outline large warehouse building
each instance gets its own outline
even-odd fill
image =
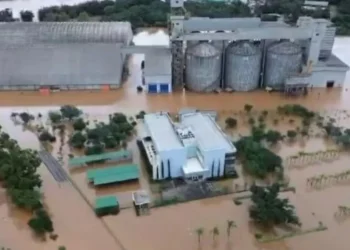
[[[118,88],[122,81],[124,58],[120,48],[131,43],[133,35],[130,23],[126,22],[65,22],[57,23],[53,22],[21,23],[8,23],[0,24],[0,90],[21,90],[54,89],[66,90],[71,89],[111,89]]]
[[[180,116],[180,123],[174,123],[167,113],[161,113],[146,114],[144,119],[146,135],[142,139],[143,148],[146,153],[151,170],[153,180],[159,180],[169,178],[183,178],[188,181],[196,181],[225,176],[234,169],[236,149],[230,140],[226,136],[210,115],[199,112],[189,112]]]

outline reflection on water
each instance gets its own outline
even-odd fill
[[[205,232],[202,238],[202,250],[228,250],[232,249],[259,250],[298,250],[302,249],[315,250],[347,250],[350,243],[348,232],[350,228],[349,221],[338,225],[332,217],[338,205],[350,205],[347,186],[337,186],[318,192],[307,192],[305,183],[307,178],[317,174],[339,172],[348,168],[349,156],[343,156],[337,161],[288,171],[292,186],[297,187],[296,195],[289,193],[285,195],[291,199],[304,223],[303,228],[315,227],[320,220],[330,228],[326,231],[292,238],[279,242],[264,244],[257,244],[248,220],[247,203],[234,207],[232,195],[151,210],[151,216],[136,217],[133,209],[122,210],[119,215],[105,217],[104,221],[127,249],[160,250],[190,250],[197,249],[198,244],[194,230],[199,227],[203,227]],[[350,78],[348,74],[345,88],[331,90],[315,89],[306,97],[287,99],[276,92],[271,94],[260,91],[249,93],[217,94],[174,93],[170,95],[155,95],[137,94],[135,88],[140,82],[140,65],[143,55],[134,55],[132,59],[132,76],[122,89],[114,92],[103,93],[93,92],[75,92],[55,93],[49,96],[41,96],[36,93],[0,93],[0,117],[3,128],[24,147],[38,148],[39,144],[34,136],[20,126],[14,126],[9,117],[11,112],[27,111],[33,114],[40,113],[44,114],[60,105],[69,103],[81,105],[89,120],[105,119],[109,113],[119,111],[132,115],[141,110],[167,110],[175,112],[182,107],[194,107],[219,110],[222,117],[233,116],[235,111],[242,109],[245,103],[251,103],[255,109],[274,109],[278,105],[289,103],[298,103],[320,111],[327,110],[327,116],[340,114],[335,109],[348,109],[350,97],[347,88]],[[91,209],[76,191],[67,183],[58,185],[43,166],[40,170],[44,182],[43,187],[46,203],[53,218],[58,236],[57,242],[51,241],[44,243],[33,240],[25,224],[24,215],[9,206],[3,191],[0,189],[0,244],[15,249],[42,250],[56,250],[59,245],[66,245],[67,249],[88,250],[104,249],[109,250],[121,249],[98,218],[92,213]],[[85,170],[74,171],[70,174],[92,204],[96,195],[119,194],[122,204],[130,204],[130,191],[147,186],[146,174],[143,166],[141,166],[143,178],[137,183],[122,184],[118,187],[110,186],[97,189],[87,186]],[[302,151],[312,152],[333,147],[319,138],[313,138],[304,142],[284,146],[276,149],[283,157]],[[163,32],[157,32],[150,35],[142,33],[135,37],[135,44],[166,44],[169,40]],[[343,60],[350,64],[350,38],[336,38],[334,52]],[[226,220],[234,220],[239,227],[233,229],[229,240],[226,235]],[[215,225],[219,228],[220,234],[214,247],[210,231]],[[135,151],[134,162],[140,162],[134,139],[128,146]],[[343,126],[349,126],[349,118],[346,114],[340,122]],[[289,128],[286,120],[284,124],[280,124],[280,129],[285,130]],[[238,131],[231,131],[232,135],[239,133],[245,134],[247,130],[243,129]],[[244,121],[240,121],[239,127],[244,127]],[[58,146],[54,145],[53,152],[57,151]]]

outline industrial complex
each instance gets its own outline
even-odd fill
[[[229,175],[234,169],[236,153],[236,149],[229,138],[223,132],[212,117],[208,114],[200,112],[188,112],[180,114],[178,123],[173,122],[166,112],[146,114],[144,118],[145,131],[145,135],[140,139],[139,144],[147,158],[148,164],[151,171],[153,180],[158,180],[176,178],[183,178],[188,181],[197,181],[209,178],[219,178]]]
[[[308,87],[341,87],[349,67],[332,53],[336,29],[329,20],[300,17],[295,25],[286,24],[280,16],[277,21],[263,21],[259,18],[219,18],[189,17],[184,7],[184,0],[170,0],[171,12],[168,29],[170,40],[169,45],[159,46],[135,46],[131,43],[133,36],[130,22],[104,22],[20,23],[12,23],[0,24],[0,90],[31,90],[45,88],[65,90],[70,89],[113,89],[118,88],[127,72],[123,70],[128,55],[139,53],[146,55],[142,77],[143,87],[150,93],[169,93],[178,88],[185,88],[192,91],[207,92],[220,90],[237,91],[248,91],[260,88],[267,88],[273,90],[281,90],[291,94],[305,93]]]

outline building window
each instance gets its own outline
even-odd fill
[[[333,88],[335,83],[335,81],[327,81],[326,86],[328,88]]]

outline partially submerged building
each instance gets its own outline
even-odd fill
[[[66,90],[95,89],[115,89],[121,85],[123,73],[123,66],[126,56],[122,54],[121,47],[131,44],[133,35],[130,23],[126,22],[38,22],[31,23],[18,22],[14,23],[0,23],[0,90],[36,90],[41,88]]]
[[[174,123],[166,112],[145,114],[144,121],[146,135],[142,138],[141,143],[148,160],[148,164],[151,170],[153,180],[158,180],[174,178],[182,178],[191,181],[203,180],[209,178],[216,178],[223,177],[234,168],[236,152],[236,148],[210,115],[197,112],[182,114],[179,123]]]

